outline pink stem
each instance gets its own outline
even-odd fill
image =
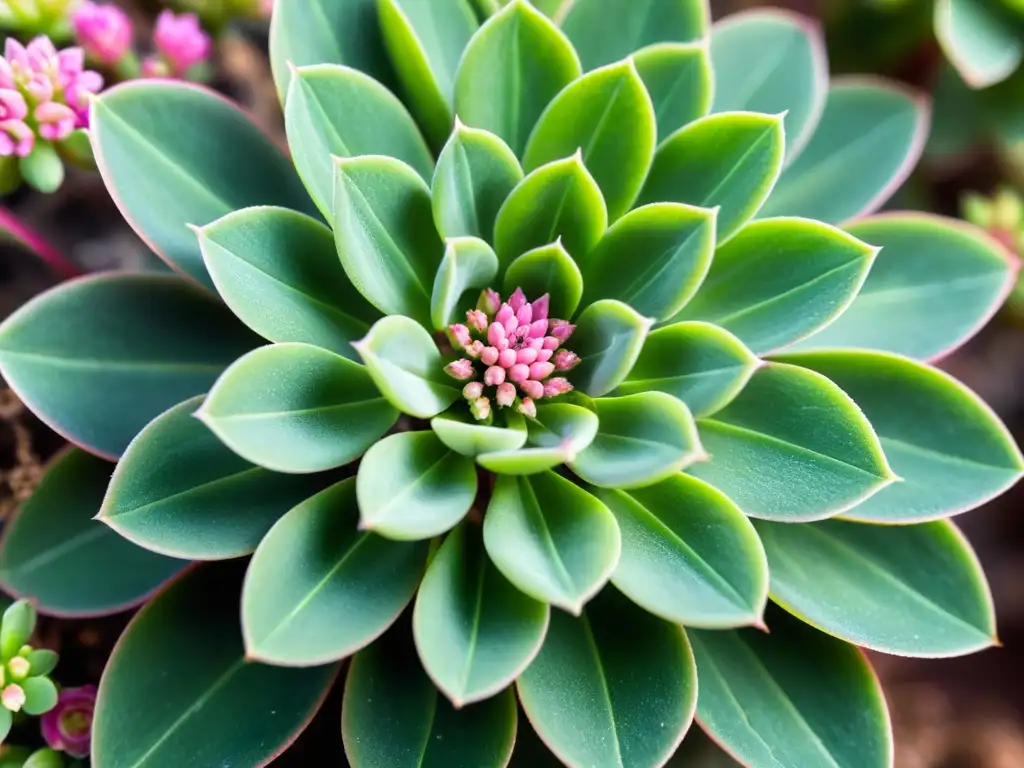
[[[31,251],[50,267],[53,272],[62,280],[78,277],[82,274],[81,269],[53,246],[37,232],[26,225],[8,209],[0,207],[0,238],[5,237],[16,242]]]

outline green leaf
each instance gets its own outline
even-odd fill
[[[446,242],[445,253],[434,280],[431,302],[431,317],[434,330],[445,330],[453,321],[464,322],[459,316],[466,306],[475,306],[475,299],[462,303],[463,297],[471,290],[479,291],[490,286],[498,271],[498,260],[491,247],[481,239],[472,236],[450,237]]]
[[[651,44],[663,42],[688,42],[701,39],[706,35],[710,14],[707,0],[573,0],[565,11],[564,3],[558,14],[565,15],[561,26],[577,50],[585,71],[626,58],[634,52]]]
[[[546,448],[557,448],[565,451],[568,462],[592,443],[598,432],[599,424],[598,415],[595,411],[570,403],[545,401],[537,407],[537,416],[526,423],[531,445]]]
[[[399,414],[377,390],[366,368],[343,357],[309,344],[274,344],[254,350],[231,365],[217,381],[196,416],[238,455],[254,464],[279,472],[311,473],[343,466],[359,457],[395,424]]]
[[[558,318],[572,317],[580,303],[584,290],[584,280],[576,263],[563,246],[560,238],[553,243],[536,248],[521,255],[508,265],[503,281],[504,294],[510,295],[519,287],[527,297],[539,298],[545,293],[549,294],[549,312],[551,317]]]
[[[59,656],[56,652],[46,649],[35,649],[24,656],[30,665],[30,670],[29,675],[34,676],[47,675],[54,670],[59,660]]]
[[[519,450],[525,443],[528,436],[525,430],[516,429],[480,424],[467,414],[461,414],[457,417],[449,412],[431,419],[431,426],[434,432],[441,441],[452,450],[465,456],[474,457],[486,453]]]
[[[565,249],[576,259],[583,259],[599,241],[607,228],[608,216],[600,188],[583,164],[581,152],[538,168],[525,177],[512,191],[497,214],[494,237],[495,249],[502,264],[506,266],[515,258],[531,250],[554,242],[560,238]]]
[[[709,322],[730,332],[756,353],[766,353],[807,337],[839,316],[853,301],[868,275],[878,249],[834,227],[807,219],[779,218],[755,221],[744,226],[731,240],[716,251],[708,274],[693,298],[672,320],[699,320]]]
[[[329,63],[346,65],[369,75],[390,89],[394,82],[394,72],[383,43],[377,11],[377,0],[308,0],[304,3],[276,3],[271,19],[269,38],[270,63],[278,93],[283,103],[289,88],[292,67]]]
[[[674,203],[658,203],[647,205],[629,212],[609,228],[595,250],[581,262],[586,305],[602,299],[619,299],[645,316],[666,319],[679,311],[696,292],[712,264],[715,242],[716,211]]]
[[[550,607],[519,592],[492,564],[483,549],[479,525],[463,524],[451,532],[431,562],[417,596],[413,618],[413,625],[418,653],[430,677],[456,707],[489,698],[507,687],[528,666],[539,650],[548,626]]]
[[[782,115],[769,115],[746,112],[728,112],[701,118],[678,130],[659,145],[638,203],[677,202],[708,208],[718,207],[717,238],[723,243],[757,212],[767,198],[781,172],[785,138]]]
[[[457,68],[462,54],[478,26],[475,15],[467,0],[437,0],[427,3],[416,0],[378,0],[380,26],[388,52],[398,74],[407,102],[431,141],[438,146],[443,144],[452,129],[452,106]]]
[[[1006,79],[1017,69],[1024,57],[1024,44],[1015,25],[1006,18],[1007,13],[993,4],[969,0],[935,0],[934,23],[936,36],[945,54],[955,66],[964,80],[974,88],[985,88]]]
[[[851,350],[787,355],[785,360],[828,376],[858,403],[878,435],[888,460],[903,482],[895,483],[848,512],[845,517],[865,522],[908,523],[940,518],[972,510],[1011,487],[1024,474],[1024,458],[1006,427],[979,397],[945,373],[896,355]]]
[[[726,632],[690,630],[689,635],[695,656],[700,687],[697,716],[705,730],[731,754],[748,766],[833,766],[837,768],[888,768],[893,765],[892,733],[884,697],[877,677],[860,651],[777,611],[769,613],[770,634],[751,628]]]
[[[600,397],[609,393],[624,381],[640,354],[645,338],[654,320],[643,317],[629,306],[618,301],[609,299],[595,302],[586,307],[577,320],[577,328],[572,338],[572,348],[583,360],[572,372],[572,381],[575,386],[591,397]]]
[[[175,276],[144,274],[110,274],[81,278],[60,285],[26,303],[0,325],[0,367],[7,383],[46,424],[89,451],[112,459],[121,454],[134,436],[153,418],[184,399],[206,392],[226,366],[261,342],[212,295]]]
[[[117,643],[101,678],[92,733],[92,760],[95,765],[130,765],[139,768],[180,768],[184,753],[198,765],[257,765],[267,763],[287,748],[316,713],[337,675],[338,664],[300,670],[264,665],[246,659],[238,623],[238,594],[241,574],[237,566],[218,564],[196,568],[139,611]],[[160,706],[152,706],[154,692],[159,692]]]
[[[427,539],[441,534],[455,526],[470,510],[477,493],[476,469],[472,460],[450,449],[431,431],[397,433],[385,438],[370,448],[360,465],[357,477],[357,491],[360,514],[360,529],[372,531],[391,539],[402,540]]]
[[[706,43],[658,43],[638,51],[633,58],[636,67],[654,106],[657,126],[657,140],[662,141],[678,129],[707,114],[711,107],[713,95],[713,74]]]
[[[798,350],[846,347],[878,349],[921,359],[935,359],[955,349],[981,329],[1002,304],[1017,279],[1017,265],[1004,248],[978,228],[961,221],[920,213],[893,213],[863,219],[846,226],[851,234],[882,249],[855,301],[835,322],[793,347]]]
[[[646,337],[641,353],[626,379],[615,390],[615,394],[626,395],[652,391],[666,392],[684,402],[696,417],[707,416],[724,407],[738,395],[761,362],[732,334],[714,325],[700,322],[680,322],[654,330]]]
[[[282,666],[312,666],[348,656],[372,642],[392,624],[412,598],[421,577],[427,556],[427,542],[396,542],[358,528],[357,481],[351,477],[319,493],[291,510],[275,524],[257,549],[249,565],[242,594],[242,624],[247,657]]]
[[[578,615],[586,602],[604,586],[618,562],[620,551],[620,536],[614,517],[605,505],[576,485],[551,471],[526,477],[498,476],[484,520],[484,543],[490,558],[505,577],[526,594]]]
[[[382,156],[365,156],[351,159],[334,158],[334,230],[337,249],[345,272],[356,288],[369,302],[388,315],[406,315],[426,324],[429,320],[432,284],[443,254],[443,247],[434,227],[429,187],[413,169],[396,159]]]
[[[27,156],[18,159],[18,169],[23,180],[34,189],[45,194],[50,194],[58,191],[65,179],[65,170],[63,162],[52,143],[39,141]]]
[[[654,108],[632,58],[589,72],[565,87],[545,109],[529,138],[523,157],[523,167],[528,173],[580,150],[583,162],[602,192],[610,221],[614,221],[628,211],[639,193],[651,164],[657,140],[657,129]]]
[[[705,457],[698,437],[696,425],[688,409],[680,400],[661,392],[648,392],[620,397],[606,397],[594,400],[599,428],[593,442],[568,462],[571,469],[588,483],[607,488],[633,488],[653,484],[681,471],[686,466]]]
[[[531,723],[551,751],[566,765],[600,768],[652,768],[663,765],[680,744],[693,719],[697,698],[697,682],[692,651],[682,628],[651,616],[611,588],[604,590],[578,618],[555,611],[540,654],[518,680],[519,697]]]
[[[33,751],[23,763],[18,763],[19,768],[63,768],[64,764],[64,759],[59,752],[47,747]],[[5,758],[8,752],[5,749]]]
[[[21,686],[25,693],[26,698],[22,711],[29,715],[41,715],[51,710],[57,705],[58,697],[58,692],[54,683],[48,677],[32,677],[21,682]],[[59,765],[63,765],[62,761]]]
[[[689,473],[708,482],[727,494],[748,516],[783,522],[803,522],[825,518],[848,511],[897,479],[889,467],[879,441],[866,417],[850,397],[824,376],[796,366],[772,363],[758,369],[738,397],[722,411],[698,421],[701,441],[713,460],[691,466]]]
[[[461,396],[461,392],[443,372],[444,363],[429,333],[415,321],[403,316],[390,316],[378,321],[367,336],[355,345],[366,366],[367,371],[380,392],[390,403],[403,412],[418,418],[431,418],[444,410]]]
[[[334,186],[330,157],[354,157],[362,155],[382,155],[401,160],[417,171],[424,180],[430,181],[434,169],[433,158],[416,124],[402,103],[385,87],[371,77],[352,68],[329,64],[320,64],[296,70],[291,79],[285,110],[285,124],[289,145],[296,168],[318,208],[326,218],[332,217]]]
[[[486,131],[467,127],[456,118],[454,131],[439,156],[432,183],[433,218],[438,232],[445,238],[472,236],[491,242],[493,238],[495,221],[499,210],[513,189],[523,178],[523,172],[515,155],[499,137]]]
[[[630,491],[611,489],[597,491],[597,495],[615,515],[622,537],[622,553],[611,582],[639,606],[670,622],[706,628],[724,628],[761,623],[768,593],[768,565],[763,548],[751,523],[731,500],[711,485],[679,473],[655,485]]]
[[[13,715],[10,710],[4,708],[0,708],[0,740],[6,740],[13,723]],[[18,764],[11,763],[10,766],[1,764],[5,768],[22,768],[23,762]],[[9,753],[10,747],[5,751]]]
[[[7,606],[3,614],[0,624],[0,658],[9,659],[18,654],[21,648],[28,642],[36,628],[37,616],[34,604],[23,598]]]
[[[342,712],[342,735],[349,764],[362,768],[446,768],[462,765],[478,768],[502,768],[508,764],[515,740],[517,717],[515,698],[511,688],[483,702],[457,710],[449,704],[421,668],[407,628],[403,624],[354,657],[346,679]]]
[[[828,88],[828,60],[821,29],[810,18],[778,8],[757,8],[729,15],[712,26],[710,54],[714,76],[714,112],[746,111],[774,114],[785,112],[786,158],[790,162],[802,151],[813,134],[824,109]]]
[[[202,284],[212,288],[197,241],[186,225],[203,226],[237,209],[258,205],[275,205],[311,213],[315,211],[290,162],[243,112],[215,93],[178,81],[149,79],[125,83],[106,91],[92,102],[90,124],[92,144],[103,181],[129,224],[156,253],[178,270]]]
[[[454,93],[455,113],[469,125],[490,131],[503,139],[516,155],[521,155],[531,132],[545,108],[560,91],[581,75],[580,62],[570,42],[548,18],[524,0],[514,0],[493,16],[475,33],[462,55],[455,80]]]
[[[772,600],[815,628],[856,645],[904,656],[937,657],[964,655],[996,645],[993,601],[977,558],[960,532],[948,520],[903,526],[881,526],[831,520],[807,525],[776,524],[759,521],[755,524],[769,558]]]
[[[805,149],[787,169],[760,211],[759,216],[800,216],[828,223],[837,224],[876,210],[900,187],[920,158],[928,131],[929,109],[922,96],[884,80],[860,80],[852,79],[833,80],[820,122]]]
[[[231,450],[193,415],[204,401],[200,395],[171,408],[148,424],[130,445],[113,472],[97,518],[126,539],[150,551],[184,559],[213,560],[240,557],[252,552],[276,520],[298,503],[324,487],[330,481],[323,476],[281,475],[250,464]]]
[[[355,360],[351,343],[364,335],[380,314],[354,288],[339,263],[332,231],[321,223],[302,214],[281,208],[255,207],[234,212],[196,231],[205,264],[220,296],[236,316],[254,331],[270,341],[311,343]]]
[[[483,468],[500,475],[517,476],[533,475],[547,471],[567,462],[574,454],[569,446],[553,446],[551,447],[527,447],[516,450],[510,449],[481,453],[477,457],[477,463]]]

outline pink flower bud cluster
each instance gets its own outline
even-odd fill
[[[86,0],[76,8],[72,18],[72,25],[79,43],[89,55],[106,65],[113,66],[132,50],[133,30],[131,21],[125,12],[113,4],[101,4]]]
[[[484,393],[493,387],[494,401],[498,407],[512,407],[519,398],[517,410],[531,417],[536,415],[536,400],[555,397],[573,390],[572,385],[566,378],[552,374],[571,370],[580,361],[577,355],[562,347],[576,328],[565,320],[549,319],[549,295],[545,294],[533,302],[527,302],[523,291],[518,288],[504,304],[495,291],[488,289],[483,292],[476,308],[468,311],[466,324],[451,324],[449,331],[455,342],[468,356],[452,362],[444,369],[451,377],[468,382],[462,391],[476,419],[483,420],[491,414],[491,399]],[[477,380],[482,369],[482,380]]]
[[[77,47],[57,51],[48,37],[37,37],[26,47],[13,38],[6,39],[4,55],[0,60],[0,156],[26,157],[33,150],[36,140],[58,141],[67,138],[76,128],[88,126],[88,96],[102,89],[103,79],[98,73],[84,69],[84,50]]]
[[[171,10],[163,10],[158,17],[154,33],[154,43],[158,54],[147,58],[143,64],[143,73],[148,76],[163,76],[184,77],[191,68],[206,61],[210,56],[212,44],[210,36],[202,29],[198,16],[193,13],[174,14]]]

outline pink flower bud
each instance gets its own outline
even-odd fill
[[[532,338],[527,341],[527,347],[535,350],[539,352],[544,349],[544,338]]]
[[[19,712],[24,705],[27,696],[21,686],[12,683],[6,686],[0,693],[0,701],[6,709],[12,712]]]
[[[525,364],[514,364],[509,368],[508,379],[513,382],[518,383],[526,381],[530,376],[530,368]]]
[[[7,120],[0,122],[0,156],[12,156],[25,157],[33,150],[35,142],[35,135],[29,126],[21,120]]]
[[[543,349],[538,352],[537,358],[537,362],[546,362],[550,360],[554,354],[552,350]]]
[[[483,311],[489,316],[493,316],[497,312],[501,304],[499,293],[489,288],[482,291],[478,301],[477,308]]]
[[[109,4],[100,5],[90,0],[86,0],[72,15],[72,23],[77,39],[89,54],[105,64],[112,65],[122,59],[131,47],[133,34],[131,20],[117,5]]]
[[[553,350],[557,349],[560,345],[560,341],[553,336],[548,336],[543,339],[543,349],[548,350]]]
[[[519,384],[521,390],[528,396],[536,400],[542,398],[544,395],[544,386],[541,382],[533,380],[524,381]]]
[[[575,353],[565,349],[559,349],[554,357],[554,364],[556,369],[560,371],[567,371],[572,369],[580,362],[580,358]]]
[[[518,310],[526,304],[526,298],[521,288],[517,287],[515,291],[509,299],[508,304],[514,312],[518,312]]]
[[[444,369],[447,374],[458,380],[468,380],[474,376],[474,371],[472,363],[469,359],[462,358],[449,363]]]
[[[531,323],[533,318],[532,305],[529,303],[524,303],[516,312],[516,318],[520,326],[526,325],[527,327]]]
[[[15,120],[24,120],[28,114],[28,107],[22,94],[15,90],[5,88],[0,91],[0,121]]]
[[[541,381],[549,376],[554,372],[555,366],[550,362],[534,362],[530,367],[530,378],[534,380]]]
[[[537,412],[535,403],[528,397],[522,400],[517,410],[524,415],[530,418],[536,418]]]
[[[481,341],[477,340],[466,346],[464,351],[473,358],[479,358],[483,353],[485,347]]]
[[[499,359],[499,350],[495,347],[489,346],[484,349],[481,355],[482,362],[487,365],[495,365]]]
[[[490,345],[495,346],[500,345],[500,342],[506,338],[506,334],[504,326],[500,323],[496,321],[489,326],[487,330],[487,338]]]
[[[515,311],[507,304],[502,304],[497,312],[495,316],[495,321],[503,326],[507,324],[509,320],[515,318]]]
[[[555,320],[551,322],[550,331],[551,335],[563,343],[572,335],[576,327],[565,320]]]
[[[541,320],[545,320],[548,318],[550,302],[550,294],[546,293],[532,303],[533,317],[534,322]]]
[[[506,349],[501,351],[499,355],[498,364],[504,368],[510,368],[516,363],[517,357],[517,351],[513,349]]]
[[[14,656],[8,663],[8,668],[15,679],[22,679],[26,677],[30,670],[30,664],[28,660],[20,656]]]
[[[47,743],[52,749],[65,752],[71,757],[79,759],[87,757],[91,750],[91,738],[93,715],[97,691],[95,686],[88,685],[76,688],[65,688],[60,693],[56,707],[43,715],[41,719],[42,734]]]
[[[34,116],[38,124],[39,135],[44,139],[51,141],[57,141],[62,140],[68,136],[75,130],[77,119],[75,112],[69,106],[51,101],[39,105],[34,112]]]
[[[506,374],[506,369],[499,366],[491,366],[486,369],[484,376],[484,383],[488,386],[496,386],[505,382]]]
[[[536,320],[531,323],[527,336],[531,339],[543,338],[546,334],[548,330],[549,323],[547,319],[543,319],[539,320]]]
[[[164,10],[158,17],[154,34],[154,44],[172,68],[176,75],[183,75],[192,67],[205,61],[209,56],[211,48],[211,39],[201,28],[198,17],[192,13],[175,14],[169,10]]]
[[[534,363],[537,359],[538,351],[529,347],[518,350],[517,355],[516,362],[528,365]]]
[[[482,396],[484,387],[482,383],[478,381],[474,381],[466,384],[462,391],[464,398],[468,400],[474,400]]]
[[[544,397],[555,397],[573,390],[573,385],[566,379],[562,377],[555,377],[544,382]]]
[[[490,416],[491,412],[490,400],[486,397],[480,397],[470,403],[470,410],[475,419],[480,420],[485,420]]]
[[[467,313],[467,323],[476,330],[482,332],[488,329],[488,319],[486,314],[479,310],[469,310]]]
[[[454,339],[458,346],[464,347],[470,344],[472,340],[469,328],[465,325],[461,324],[454,324],[449,327],[449,331]]]
[[[516,397],[516,393],[514,385],[508,382],[504,382],[497,387],[496,400],[499,407],[507,407],[512,405]]]

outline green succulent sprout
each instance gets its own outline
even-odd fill
[[[56,667],[58,657],[55,652],[45,649],[37,649],[28,644],[35,629],[37,617],[35,609],[29,601],[19,600],[8,606],[0,620],[0,745],[6,739],[13,725],[15,716],[20,713],[36,716],[44,714],[56,706],[59,692],[48,674]]]
[[[1006,298],[1018,264],[978,227],[916,212],[875,214],[918,161],[929,120],[922,97],[879,79],[828,80],[822,40],[813,23],[781,11],[746,12],[710,26],[706,4],[685,0],[478,1],[314,0],[275,4],[270,55],[284,106],[290,161],[231,104],[196,86],[158,81],[122,84],[93,101],[90,132],[101,174],[128,221],[178,274],[109,274],[70,281],[33,300],[0,326],[0,364],[5,378],[39,416],[78,445],[59,458],[4,535],[0,572],[6,587],[61,615],[107,614],[149,600],[123,634],[99,685],[92,750],[96,766],[265,765],[296,739],[345,665],[341,732],[348,763],[357,768],[536,766],[650,768],[670,761],[694,719],[745,766],[881,768],[893,762],[889,720],[879,684],[858,647],[911,656],[957,656],[993,645],[996,624],[985,579],[967,543],[948,518],[983,504],[1020,478],[1023,458],[997,417],[963,385],[929,365],[974,334]]]

